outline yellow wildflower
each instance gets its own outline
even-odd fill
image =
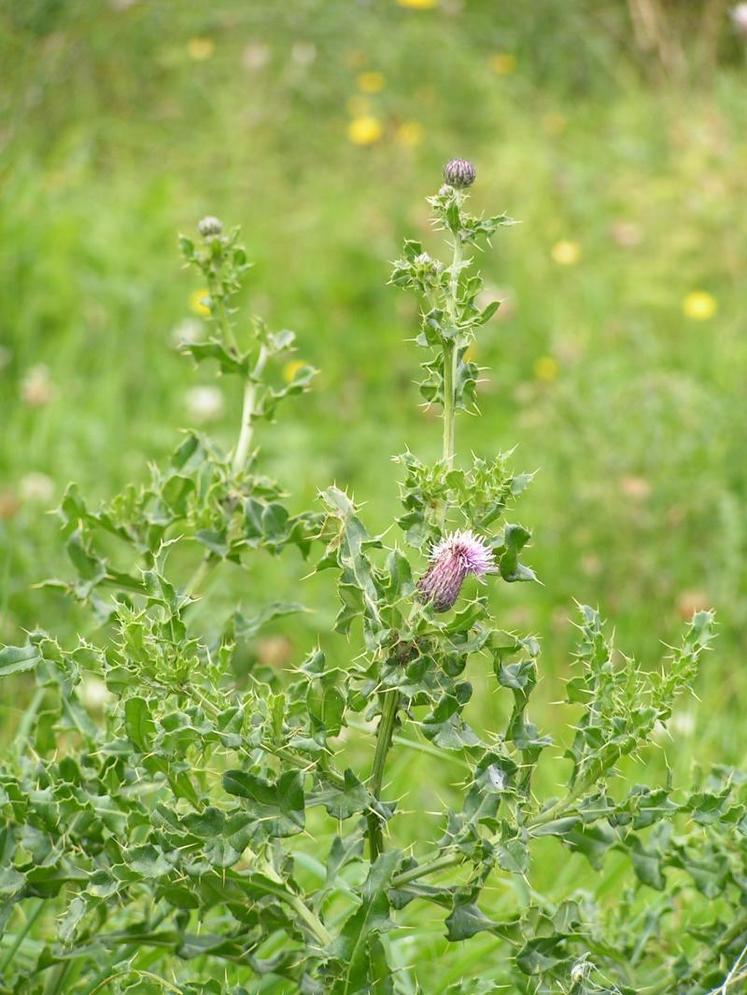
[[[286,362],[282,369],[282,376],[286,383],[291,383],[300,371],[306,365],[301,359],[294,359]]]
[[[416,10],[421,10],[432,9],[438,6],[438,0],[397,0],[398,5],[404,8]]]
[[[383,132],[382,126],[380,122],[376,117],[369,115],[365,115],[354,118],[348,126],[348,137],[351,142],[356,145],[365,146],[374,144],[381,139]]]
[[[396,133],[396,139],[399,144],[409,147],[413,147],[417,145],[422,141],[424,133],[424,128],[419,122],[413,121],[404,121],[398,127]]]
[[[581,249],[578,242],[566,240],[559,240],[553,247],[551,251],[551,257],[557,264],[567,266],[575,265],[579,260],[581,256]]]
[[[537,379],[547,382],[551,382],[558,378],[559,366],[555,358],[551,356],[542,356],[537,359],[534,364],[534,374]]]
[[[196,61],[204,61],[210,58],[214,53],[215,45],[212,39],[205,37],[192,37],[187,44],[187,52],[190,58]]]
[[[718,304],[714,296],[705,291],[693,291],[686,295],[682,304],[682,308],[685,315],[689,318],[695,320],[707,320],[714,316],[718,308]]]
[[[211,312],[207,302],[209,301],[209,292],[206,288],[193,291],[189,298],[189,305],[191,310],[196,314],[203,317],[209,316]]]
[[[384,76],[380,72],[372,71],[367,71],[359,74],[357,78],[357,86],[363,93],[370,94],[374,94],[379,92],[384,88],[385,82]]]
[[[490,67],[497,75],[504,76],[511,75],[516,69],[517,62],[516,57],[511,53],[501,52],[493,55],[489,58],[489,63]]]

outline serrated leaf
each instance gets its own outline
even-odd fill
[[[32,670],[42,661],[42,657],[37,646],[29,643],[22,647],[4,646],[0,651],[0,678],[13,674]]]
[[[455,902],[453,909],[446,921],[447,933],[447,940],[454,942],[468,939],[480,932],[494,930],[496,924],[482,912],[474,902],[464,902],[460,899]]]
[[[255,826],[268,836],[281,837],[290,836],[302,831],[305,823],[305,803],[301,773],[297,771],[287,771],[274,783],[260,777],[241,770],[230,770],[225,772],[222,779],[224,788],[228,793],[245,799],[249,810],[255,819]]]
[[[155,733],[155,724],[151,716],[150,709],[147,701],[140,697],[135,696],[127,699],[124,706],[125,728],[130,739],[140,752],[149,752],[152,748],[152,744]]]

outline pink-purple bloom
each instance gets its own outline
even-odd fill
[[[418,589],[422,598],[433,605],[436,612],[447,612],[456,601],[465,578],[471,573],[480,578],[494,569],[493,554],[487,545],[470,530],[453,532],[443,537],[432,549],[429,568],[419,582]]]

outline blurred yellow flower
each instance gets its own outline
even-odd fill
[[[357,86],[363,93],[370,94],[374,94],[379,92],[384,88],[385,82],[384,76],[380,72],[372,71],[368,71],[359,74],[357,78]]]
[[[194,313],[203,317],[209,316],[211,312],[209,307],[206,302],[209,301],[209,291],[206,289],[200,289],[191,293],[189,299],[189,304],[190,308]]]
[[[707,320],[714,316],[718,308],[718,304],[714,296],[705,291],[693,291],[686,295],[683,301],[682,306],[683,311],[686,316],[694,320]]]
[[[556,360],[551,356],[542,356],[537,359],[534,364],[534,374],[537,379],[547,382],[551,382],[558,378],[559,366]]]
[[[369,115],[364,115],[355,118],[351,121],[348,127],[348,138],[353,144],[363,146],[375,144],[381,139],[383,132],[382,126],[380,122],[376,117]]]
[[[492,55],[489,59],[490,68],[498,75],[503,76],[511,75],[516,69],[517,61],[515,56],[511,53],[502,52]]]
[[[439,0],[397,0],[397,4],[402,7],[417,10],[423,10],[435,8],[438,4]]]
[[[202,37],[192,37],[187,44],[187,52],[190,58],[196,61],[203,61],[208,59],[214,54],[215,46],[214,42],[210,38]]]
[[[303,369],[306,364],[300,359],[294,359],[286,362],[282,369],[282,376],[286,383],[291,383],[295,378],[301,369]]]
[[[551,251],[551,257],[557,264],[567,266],[575,265],[579,260],[581,256],[581,249],[578,242],[566,240],[559,240],[553,247]]]
[[[409,147],[413,147],[417,145],[422,141],[424,133],[424,128],[419,122],[413,121],[405,121],[400,124],[396,131],[396,139],[399,144]]]

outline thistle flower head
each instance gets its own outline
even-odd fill
[[[444,178],[449,185],[458,189],[471,186],[476,177],[476,170],[473,164],[467,160],[458,158],[448,161],[444,167]]]
[[[200,220],[197,226],[199,234],[205,238],[220,235],[224,229],[222,223],[217,217],[211,216],[206,216]]]
[[[465,578],[471,573],[480,578],[494,569],[493,559],[491,551],[485,543],[470,530],[452,532],[435,544],[431,552],[430,566],[419,582],[418,589],[423,600],[432,604],[436,612],[444,612],[450,609],[456,601]]]

